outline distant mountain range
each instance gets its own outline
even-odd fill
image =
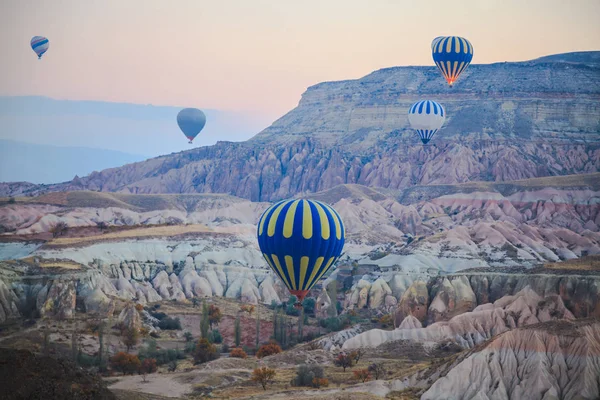
[[[391,189],[402,189],[413,185],[452,184],[473,181],[500,181],[600,171],[600,52],[582,52],[548,56],[533,61],[470,66],[453,88],[448,88],[435,67],[398,67],[383,69],[356,80],[323,83],[310,87],[303,95],[299,105],[249,141],[237,143],[222,142],[95,173],[68,183],[46,186],[4,185],[11,194],[36,193],[51,191],[95,190],[134,193],[226,193],[253,200],[268,201],[321,190],[348,183]],[[448,117],[445,125],[428,146],[423,147],[408,125],[406,114],[411,103],[424,98],[436,99],[446,107]]]
[[[205,110],[208,120],[206,127],[190,146],[176,124],[176,114],[182,108],[92,101],[70,101],[31,96],[20,97],[0,97],[0,152],[1,166],[0,181],[14,181],[25,180],[37,183],[54,183],[71,179],[76,175],[87,175],[93,171],[122,165],[159,155],[214,143],[218,140],[246,140],[272,122],[267,118],[249,113],[212,110]],[[61,148],[47,147],[45,151],[43,146],[61,146]]]
[[[70,180],[77,176],[83,176],[93,172],[116,166],[144,160],[146,156],[125,153],[109,150],[80,147],[64,147],[45,145],[40,145],[0,139],[0,181],[25,181],[38,184],[52,182],[62,182]]]

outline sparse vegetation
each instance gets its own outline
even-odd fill
[[[354,378],[364,383],[365,382],[369,380],[371,378],[370,373],[367,369],[360,369],[362,370],[357,370],[353,372]]]
[[[240,317],[241,316],[237,315],[235,320],[234,327],[234,338],[235,346],[239,348],[241,341],[241,332],[240,321]]]
[[[262,367],[254,369],[252,376],[252,381],[257,382],[263,387],[263,390],[266,390],[267,384],[271,384],[276,374],[275,370],[267,367]]]
[[[324,371],[322,366],[316,365],[300,365],[297,369],[295,378],[292,380],[291,384],[294,386],[301,386],[318,387],[323,386],[323,382],[320,380],[324,379]],[[315,383],[319,384],[319,386],[315,386]]]

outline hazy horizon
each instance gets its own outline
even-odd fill
[[[467,37],[475,47],[474,64],[532,59],[549,54],[600,49],[600,1],[583,0],[573,3],[560,1],[474,0],[461,2],[459,7],[440,0],[418,3],[385,0],[371,1],[350,0],[310,1],[294,3],[265,0],[249,2],[234,0],[216,2],[192,0],[181,0],[175,3],[156,0],[105,1],[96,3],[65,0],[43,3],[26,0],[17,2],[3,2],[0,6],[0,31],[4,40],[2,53],[7,62],[0,78],[0,96],[35,95],[72,100],[88,100],[206,108],[254,113],[272,121],[294,107],[307,87],[320,82],[359,78],[377,69],[402,65],[431,65],[430,41],[438,35],[455,34]],[[44,35],[50,39],[50,49],[40,62],[28,46],[32,35]]]

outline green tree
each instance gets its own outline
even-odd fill
[[[234,326],[234,339],[236,347],[239,347],[240,345],[241,339],[241,335],[240,318],[239,313],[236,317],[236,318]]]
[[[337,281],[331,281],[327,287],[327,292],[329,297],[331,301],[331,304],[327,311],[328,311],[328,316],[333,317],[337,316],[337,311],[336,307],[337,299]]]
[[[201,337],[204,338],[208,338],[208,334],[210,327],[210,321],[209,310],[208,306],[205,301],[203,301],[202,308],[202,314],[200,324]]]
[[[191,332],[187,331],[186,331],[183,336],[184,336],[186,342],[191,342],[193,340],[193,336]]]
[[[132,347],[136,346],[139,340],[139,332],[137,328],[132,327],[125,330],[123,336],[123,343],[126,347],[128,353]]]
[[[104,371],[103,359],[104,343],[104,324],[101,320],[98,326],[98,328],[99,351],[98,352],[98,365],[101,372]]]
[[[78,359],[79,348],[78,345],[78,336],[76,324],[72,332],[71,342],[71,346],[72,356],[74,362],[77,363]]]

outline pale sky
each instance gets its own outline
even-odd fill
[[[60,99],[113,101],[255,112],[273,120],[297,105],[301,95],[308,86],[324,81],[358,78],[380,68],[405,65],[432,65],[430,43],[435,36],[458,35],[469,38],[475,49],[473,63],[525,60],[556,53],[600,49],[600,0],[297,0],[1,0],[0,5],[0,95],[42,95]],[[33,35],[47,36],[51,48],[40,62],[28,45]]]

